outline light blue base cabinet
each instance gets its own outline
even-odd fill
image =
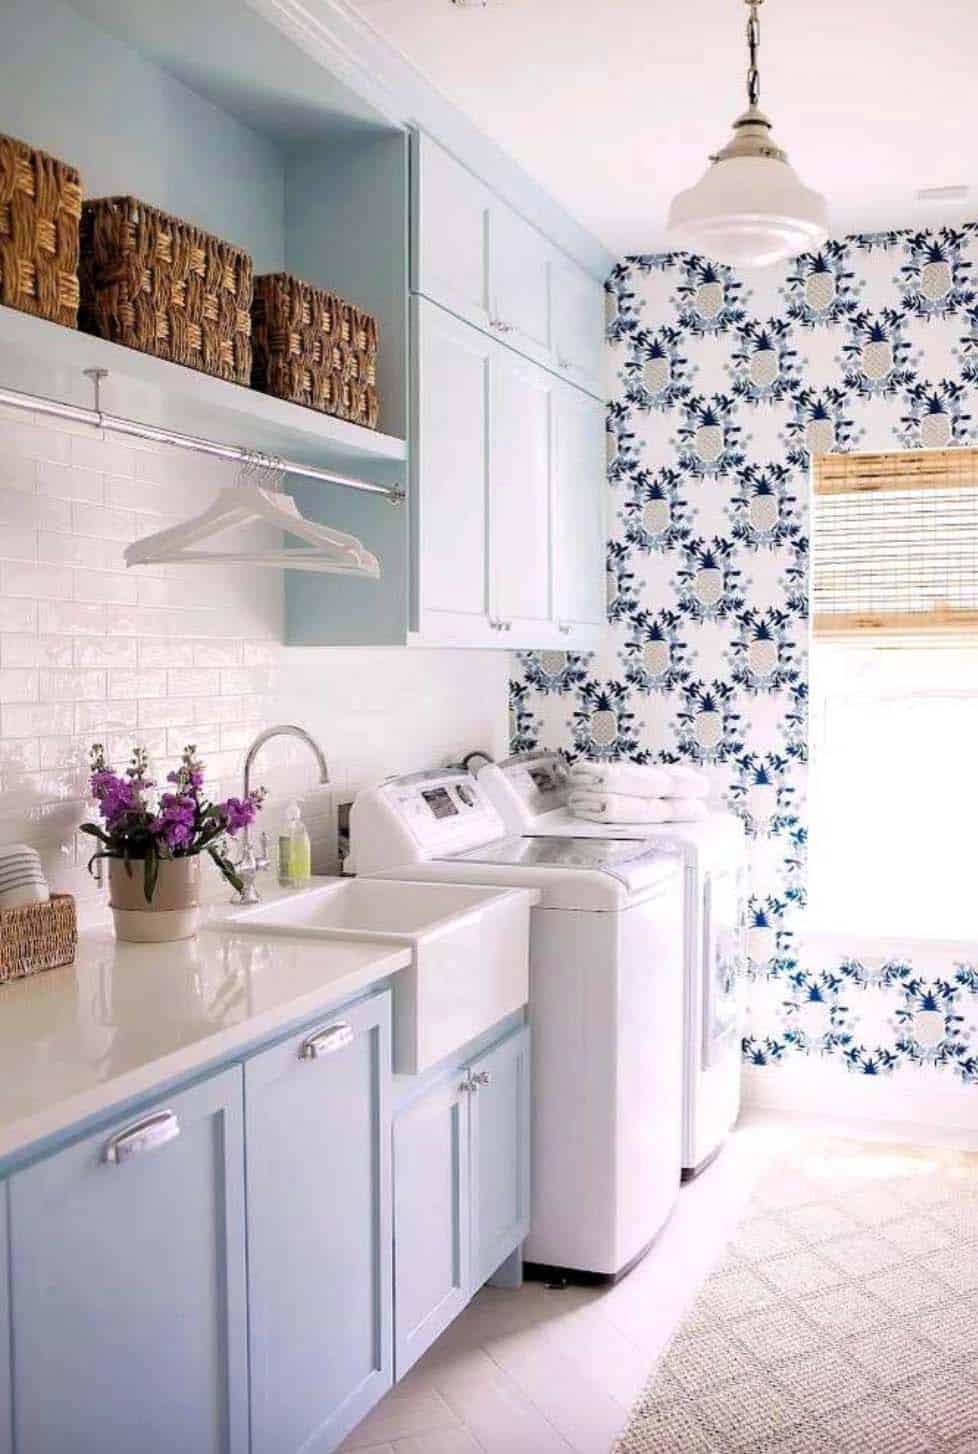
[[[523,1240],[529,1229],[529,1029],[523,1026],[468,1064],[436,1081],[400,1111],[394,1122],[395,1364],[397,1378],[401,1378]]]
[[[10,1376],[10,1313],[8,1289],[7,1222],[7,1184],[0,1180],[0,1454],[12,1454],[12,1414]]]
[[[391,1014],[389,993],[374,997],[252,1057],[245,1066],[252,1433],[252,1454],[327,1454],[357,1424],[392,1383],[390,1110]]]
[[[171,1097],[153,1113],[93,1135],[12,1176],[9,1183],[9,1209],[15,1445],[18,1454],[102,1454],[137,1449],[142,1454],[171,1454],[178,1449],[200,1454],[246,1454],[248,1443],[243,1125],[240,1067],[234,1067]]]
[[[470,1098],[472,1183],[472,1247],[471,1284],[473,1292],[483,1285],[525,1238],[529,1230],[530,1202],[530,1030],[524,1026],[471,1064],[471,1078],[476,1090]]]
[[[467,1075],[454,1070],[398,1114],[394,1128],[395,1210],[395,1280],[396,1374],[400,1379],[464,1307],[469,1299],[470,1267],[470,1221],[469,1100]]]

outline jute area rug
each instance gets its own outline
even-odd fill
[[[978,1450],[978,1156],[950,1151],[811,1139],[775,1161],[760,1180],[744,1219],[639,1400],[614,1454],[850,1454],[932,1454]]]

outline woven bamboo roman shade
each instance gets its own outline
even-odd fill
[[[978,638],[978,449],[960,449],[876,454],[828,454],[814,460],[813,597],[814,631],[822,637],[878,637],[890,642],[967,635]]]

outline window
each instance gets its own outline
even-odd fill
[[[812,759],[810,783],[810,925],[816,930],[931,938],[974,937],[978,928],[978,450],[826,456],[816,462],[813,543]]]

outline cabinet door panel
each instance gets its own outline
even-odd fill
[[[550,486],[551,408],[555,382],[550,373],[500,347],[493,356],[492,369],[489,521],[490,525],[490,615],[512,625],[505,644],[536,646],[535,631],[549,633],[551,614],[551,490]]]
[[[471,1068],[476,1089],[471,1096],[471,1129],[473,1200],[472,1292],[477,1291],[524,1239],[529,1229],[530,1185],[529,1095],[530,1091],[530,1030],[524,1026],[475,1062]],[[489,1077],[487,1083],[478,1084],[481,1076]]]
[[[509,345],[542,362],[550,363],[551,347],[549,270],[552,249],[542,235],[498,199],[494,198],[489,223],[489,266],[492,325]]]
[[[591,624],[603,626],[606,620],[605,573],[607,483],[604,450],[604,406],[580,391],[563,385],[555,396],[554,542],[555,614],[559,627]]]
[[[303,1053],[313,1032],[294,1037],[252,1058],[245,1068],[253,1454],[316,1454],[333,1449],[392,1383],[390,1145],[388,1090],[390,1067],[390,996],[384,993],[324,1022],[324,1051],[316,1058]]]
[[[88,1138],[14,1175],[9,1184],[14,1360],[15,1448],[47,1454],[105,1454],[111,1450],[139,1450],[141,1454],[171,1454],[180,1448],[199,1454],[244,1454],[248,1443],[241,1071],[237,1067],[169,1098],[156,1109],[179,1134],[114,1162],[105,1158],[110,1139],[132,1127],[133,1121]]]
[[[417,511],[419,632],[476,644],[488,638],[486,533],[487,523],[489,379],[490,357],[495,346],[486,336],[422,299],[418,307],[418,412],[415,442],[415,503]]]
[[[477,178],[428,137],[418,135],[414,152],[414,289],[481,328],[488,327],[488,240],[490,192]]]
[[[399,1114],[394,1123],[395,1229],[395,1357],[397,1378],[401,1378],[467,1303],[469,1280],[469,1191],[468,1092],[462,1089],[462,1071],[440,1082]]]
[[[12,1454],[12,1417],[10,1371],[10,1346],[9,1341],[10,1315],[8,1281],[7,1200],[7,1187],[5,1182],[0,1181],[0,1454]]]
[[[551,310],[554,362],[559,371],[580,387],[601,397],[604,345],[604,295],[602,285],[574,264],[556,259],[551,266]]]

